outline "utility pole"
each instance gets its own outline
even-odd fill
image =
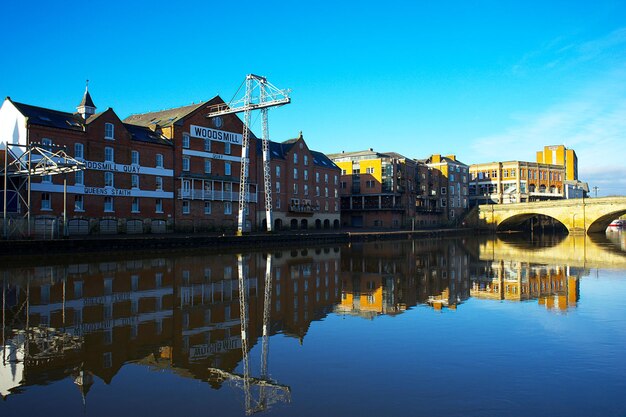
[[[597,197],[597,195],[599,188],[598,186],[594,186],[593,188],[596,199]]]

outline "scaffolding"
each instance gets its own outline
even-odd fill
[[[65,147],[49,144],[33,143],[26,145],[6,143],[0,143],[0,150],[4,161],[0,167],[0,176],[3,182],[3,230],[2,235],[6,239],[14,235],[32,236],[31,217],[32,206],[31,191],[33,178],[48,176],[63,175],[63,235],[67,236],[67,174],[85,169],[85,164],[68,155]],[[11,217],[25,220],[25,229],[21,227],[24,222],[10,222]],[[10,216],[9,209],[9,198],[15,206],[15,210]]]

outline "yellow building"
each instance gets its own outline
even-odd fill
[[[497,162],[474,164],[470,166],[469,198],[472,204],[505,204],[541,200],[560,199],[564,198],[565,182],[564,183],[565,170],[563,166],[539,163],[518,161],[507,161],[503,162]]]
[[[551,146],[544,146],[543,151],[537,151],[537,163],[563,166],[565,169],[565,181],[574,181],[578,180],[578,162],[576,154],[573,149],[568,149],[563,145],[555,145]]]

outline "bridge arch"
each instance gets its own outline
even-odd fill
[[[594,221],[588,226],[588,233],[595,233],[604,232],[610,223],[614,220],[625,214],[626,214],[626,209],[621,210],[617,210],[604,215],[598,218]]]
[[[510,216],[503,219],[497,224],[496,231],[503,231],[515,229],[534,217],[541,216],[552,219],[553,220],[560,225],[565,229],[569,231],[568,227],[561,220],[557,218],[544,213],[538,212],[530,212],[526,213],[523,213]]]

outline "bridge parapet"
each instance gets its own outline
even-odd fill
[[[513,228],[533,217],[541,215],[555,219],[564,225],[571,234],[581,234],[603,232],[612,220],[626,214],[626,197],[604,197],[600,198],[575,199],[503,204],[490,204],[478,206],[476,214],[468,216],[468,224],[474,227],[495,230],[504,230]]]

